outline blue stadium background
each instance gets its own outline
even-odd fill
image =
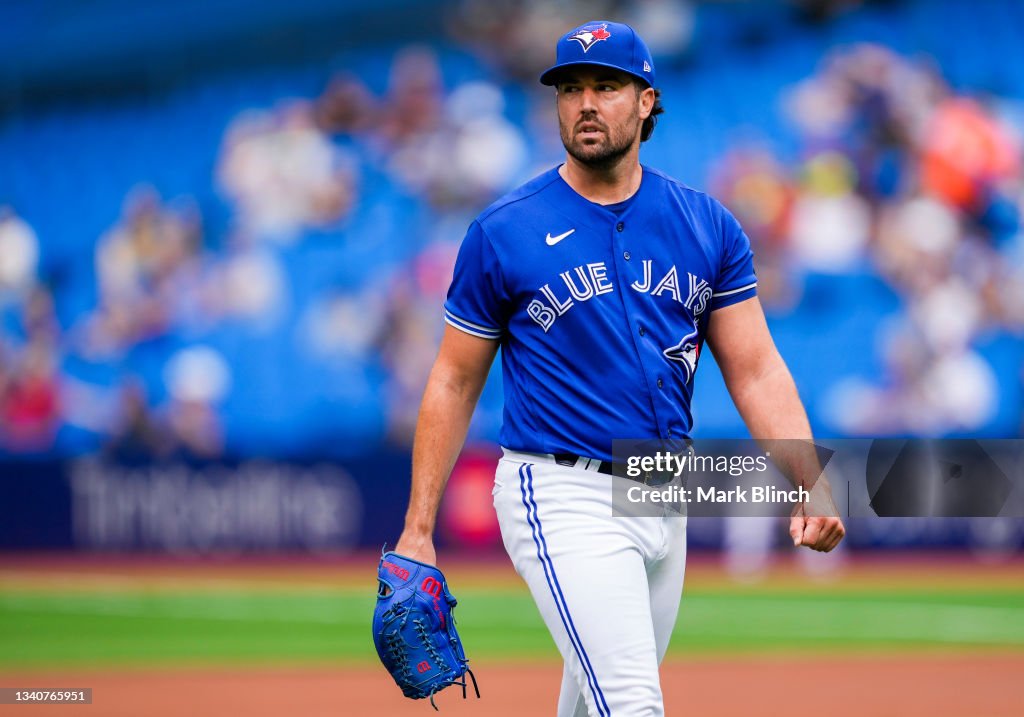
[[[5,3],[0,13],[0,235],[0,281],[3,450],[8,457],[67,458],[107,451],[121,459],[155,456],[353,459],[383,450],[407,451],[419,396],[442,329],[440,306],[461,235],[475,214],[503,191],[556,163],[561,157],[549,91],[534,82],[560,32],[599,12],[594,3],[352,2],[197,0],[135,4],[109,0],[85,3]],[[1024,129],[1024,4],[1008,0],[696,3],[659,0],[599,4],[605,14],[633,22],[652,39],[667,110],[641,159],[719,197],[739,215],[753,239],[771,327],[820,435],[1021,436],[1024,370],[1024,239],[1018,219],[1024,203],[1020,137]],[[735,436],[745,432],[709,356],[697,376],[697,436]],[[501,417],[500,375],[494,371],[473,425],[471,440],[494,440]],[[311,177],[301,190],[282,189],[282,176]],[[976,136],[982,137],[976,161],[957,163]]]

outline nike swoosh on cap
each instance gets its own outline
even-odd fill
[[[575,232],[575,227],[559,235],[552,237],[549,232],[546,237],[546,242],[548,246],[554,246],[563,239]]]

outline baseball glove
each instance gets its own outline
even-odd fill
[[[406,696],[414,699],[429,698],[436,711],[433,694],[453,684],[460,685],[466,698],[466,673],[471,677],[478,699],[480,695],[474,675],[469,669],[462,644],[455,627],[452,611],[457,602],[448,589],[446,580],[438,568],[391,552],[384,552],[378,570],[379,587],[373,621],[374,643],[381,661]]]

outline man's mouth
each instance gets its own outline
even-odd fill
[[[603,128],[599,124],[591,122],[586,122],[579,125],[577,129],[577,135],[583,138],[590,138],[595,137],[603,133]]]

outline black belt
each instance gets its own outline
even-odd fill
[[[576,467],[580,460],[597,460],[584,458],[575,454],[567,453],[554,453],[553,456],[557,464],[568,467]],[[600,464],[596,471],[606,475],[614,475],[613,469],[614,465],[611,461],[596,461]],[[622,474],[626,473],[623,469]]]
[[[671,473],[645,471],[636,476],[628,475],[626,464],[607,461],[599,461],[597,472],[607,475],[612,475],[625,478],[649,486],[665,485],[677,476]],[[587,461],[595,460],[568,453],[554,453],[553,456],[557,464],[568,467],[577,467],[580,460]]]

